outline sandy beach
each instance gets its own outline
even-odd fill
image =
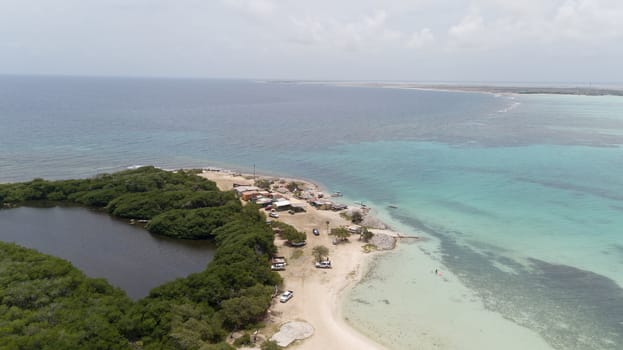
[[[316,209],[306,204],[306,212],[291,215],[286,212],[282,213],[278,219],[295,227],[299,230],[307,233],[307,246],[297,248],[286,246],[284,240],[276,237],[275,244],[279,250],[278,254],[287,258],[287,269],[280,272],[285,281],[283,289],[294,291],[294,297],[286,303],[281,303],[275,298],[266,327],[260,331],[261,336],[269,338],[278,331],[280,326],[291,321],[305,321],[315,329],[313,335],[306,339],[297,341],[288,348],[302,349],[385,349],[380,345],[375,343],[349,326],[340,314],[340,303],[345,291],[360,279],[366,263],[371,256],[380,252],[365,253],[362,248],[365,243],[358,240],[358,236],[353,236],[346,242],[334,245],[327,231],[327,220],[330,228],[351,224],[337,212]],[[206,171],[201,175],[215,182],[221,190],[231,190],[234,184],[252,184],[253,180],[231,172],[215,171]],[[317,269],[314,265],[315,260],[311,253],[312,248],[321,244],[328,248],[332,265],[332,269]],[[306,202],[289,197],[292,202],[302,204]],[[319,229],[320,235],[316,236],[311,233],[314,228]],[[318,187],[310,182],[305,182],[307,186]]]
[[[267,339],[277,333],[282,325],[295,321],[306,323],[314,329],[310,337],[293,342],[288,348],[307,350],[318,349],[387,349],[382,345],[377,343],[349,325],[341,313],[343,297],[357,284],[368,271],[374,257],[384,252],[365,253],[363,247],[365,243],[359,240],[357,235],[351,237],[348,242],[332,245],[333,236],[328,235],[329,228],[353,225],[337,212],[315,209],[305,202],[286,194],[293,203],[305,205],[306,212],[293,214],[282,212],[277,220],[287,223],[307,233],[307,246],[296,248],[286,246],[285,241],[276,236],[275,243],[279,250],[278,255],[287,258],[287,269],[280,272],[284,280],[283,290],[294,290],[294,297],[286,303],[281,303],[275,298],[264,328],[259,331],[259,337]],[[428,349],[544,349],[552,349],[538,334],[484,308],[481,301],[437,260],[430,257],[424,251],[416,250],[409,268],[411,279],[417,278],[421,299],[402,295],[400,290],[387,290],[384,296],[389,299],[401,300],[408,311],[401,320],[392,320],[397,329],[405,329],[401,323],[406,322],[411,325],[412,331],[393,334],[379,334],[379,330],[365,328],[361,330],[377,339],[382,339],[390,348],[404,348],[407,343],[409,348]],[[231,190],[234,184],[249,185],[253,183],[252,176],[215,170],[203,172],[202,176],[215,181],[221,190]],[[331,269],[316,269],[311,251],[317,244],[329,248],[329,256],[333,265]],[[394,242],[394,237],[412,238],[390,230],[374,229],[376,236],[372,239],[387,238]],[[284,183],[295,181],[315,190],[322,190],[318,186],[308,181],[280,178]],[[408,242],[427,246],[427,241],[409,239]],[[381,224],[376,218],[367,216],[366,220]],[[316,236],[311,233],[314,228],[319,229],[320,235]],[[356,324],[361,324],[362,320],[348,320]],[[385,243],[386,249],[390,249],[394,245]],[[380,273],[396,273],[390,270]],[[433,273],[439,267],[439,274]],[[382,308],[375,311],[382,313]]]

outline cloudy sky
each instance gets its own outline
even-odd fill
[[[623,1],[617,0],[215,0],[0,0],[0,74],[50,74],[126,76],[209,77],[295,79],[516,82],[623,82]]]

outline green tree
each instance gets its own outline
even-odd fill
[[[351,235],[351,233],[344,227],[337,227],[339,228],[335,228],[331,229],[331,235],[335,235],[339,240],[343,241],[348,240],[348,239]]]
[[[360,237],[360,239],[365,240],[363,241],[368,242],[373,236],[374,235],[367,227],[363,227]]]
[[[247,346],[248,345],[252,345],[251,337],[250,334],[245,332],[242,336],[236,339],[233,344],[237,347]]]
[[[254,183],[255,186],[264,189],[269,190],[271,186],[272,182],[270,180],[266,179],[257,179]]]
[[[284,239],[291,243],[297,243],[305,241],[307,237],[306,233],[298,231],[297,229],[292,226],[282,222],[277,221],[273,221],[272,226],[280,229],[281,231],[280,236]]]
[[[128,341],[121,335],[120,321],[132,304],[131,300],[119,289],[112,286],[102,279],[92,279],[85,276],[68,262],[61,259],[49,256],[12,244],[0,242],[0,287],[0,327],[1,349],[129,349]]]
[[[363,220],[363,215],[361,211],[357,210],[356,210],[352,212],[351,217],[351,221],[356,224],[358,224],[362,222]]]
[[[290,192],[295,192],[297,191],[299,186],[296,182],[292,181],[287,184],[286,187]]]
[[[232,330],[241,329],[247,324],[259,321],[264,315],[271,301],[269,296],[262,295],[258,296],[246,296],[225,300],[222,304],[219,312],[224,322],[225,326]]]
[[[316,260],[317,261],[321,261],[323,257],[327,257],[329,253],[329,249],[326,247],[321,245],[319,246],[315,246],[312,250],[312,254]]]
[[[207,344],[199,348],[199,350],[234,350],[235,348],[224,342],[220,342],[222,343],[212,344]]]
[[[298,243],[306,241],[307,236],[305,232],[303,232],[295,230],[290,230],[286,231],[282,231],[281,236],[289,242],[292,243]]]
[[[265,341],[261,346],[261,350],[279,350],[283,348],[279,346],[276,341],[272,341]]]

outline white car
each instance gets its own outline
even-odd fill
[[[280,296],[280,302],[283,303],[287,302],[289,300],[293,297],[293,291],[289,290],[285,292]]]
[[[275,263],[271,265],[271,270],[276,271],[282,271],[286,269],[286,264],[284,263]]]
[[[279,218],[279,214],[276,212],[271,212],[269,215],[270,217],[275,218]]]
[[[331,261],[327,260],[324,261],[316,262],[315,265],[316,268],[332,268]]]

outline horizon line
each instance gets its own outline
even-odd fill
[[[0,72],[0,77],[65,78],[120,79],[187,80],[234,80],[255,81],[278,82],[302,82],[325,83],[393,83],[397,84],[401,83],[406,84],[445,84],[452,85],[465,84],[469,85],[484,84],[507,84],[511,85],[516,84],[527,84],[548,85],[561,84],[568,85],[573,84],[585,87],[604,85],[618,85],[623,88],[623,81],[527,81],[505,80],[422,80],[409,79],[407,80],[389,79],[325,79],[315,78],[311,79],[301,78],[232,77],[204,76],[169,76],[131,75],[108,75],[86,74],[44,73],[10,73]]]

